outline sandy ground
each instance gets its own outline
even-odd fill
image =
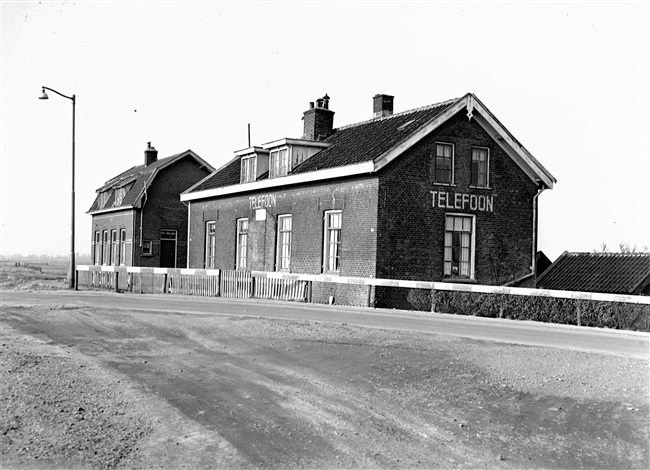
[[[649,361],[551,348],[521,346],[427,334],[397,332],[321,323],[232,317],[218,317],[87,308],[65,305],[3,306],[0,318],[0,419],[2,468],[549,468],[646,468],[650,467]]]

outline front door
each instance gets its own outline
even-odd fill
[[[176,230],[161,230],[160,245],[161,254],[160,257],[160,267],[167,268],[176,268],[176,260],[177,234]]]

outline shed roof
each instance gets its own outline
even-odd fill
[[[537,279],[537,287],[545,289],[634,295],[642,292],[650,283],[650,253],[587,253],[565,252]]]

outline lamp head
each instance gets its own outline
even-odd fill
[[[42,89],[42,93],[40,97],[39,98],[39,99],[44,100],[49,99],[48,95],[46,94],[45,89]]]

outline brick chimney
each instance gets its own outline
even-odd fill
[[[151,142],[147,142],[147,148],[145,149],[145,153],[144,166],[148,166],[157,161],[157,150],[153,147],[151,146]]]
[[[389,116],[393,114],[393,106],[394,96],[382,94],[378,94],[373,97],[373,118],[379,118]]]
[[[329,109],[329,103],[330,97],[326,94],[324,97],[316,100],[316,106],[314,106],[314,102],[310,102],[310,108],[303,113],[304,127],[304,133],[303,138],[307,140],[323,140],[333,134],[333,117],[335,113]]]

